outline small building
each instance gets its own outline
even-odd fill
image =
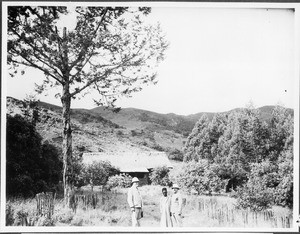
[[[173,167],[167,156],[164,152],[148,151],[143,152],[135,153],[121,153],[117,155],[116,154],[100,152],[84,153],[82,154],[84,164],[89,164],[95,161],[107,161],[111,163],[111,165],[119,169],[121,173],[125,173],[130,175],[130,176],[139,178],[141,184],[149,184],[149,174],[154,168],[159,167],[165,166],[172,170]]]

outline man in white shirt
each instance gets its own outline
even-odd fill
[[[173,194],[171,198],[171,211],[172,217],[171,215],[173,226],[176,227],[181,227],[182,225],[182,216],[181,218],[182,210],[182,205],[183,201],[181,196],[179,192],[179,186],[176,184],[174,184],[172,188],[173,190]]]
[[[140,225],[140,220],[142,216],[142,207],[143,205],[142,198],[138,189],[139,181],[137,177],[134,177],[132,180],[132,186],[129,188],[128,193],[128,198],[127,200],[129,205],[131,209],[132,215],[132,226],[135,227],[139,227]]]

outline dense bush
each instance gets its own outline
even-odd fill
[[[156,150],[159,151],[164,151],[165,149],[161,146],[158,144],[154,143],[151,147],[151,148]]]
[[[165,166],[161,167],[154,168],[152,172],[151,172],[149,177],[152,184],[157,185],[167,186],[171,186],[172,184],[172,183],[169,176],[169,168]]]
[[[83,167],[82,172],[83,181],[87,184],[91,185],[92,191],[94,186],[98,186],[107,184],[108,178],[119,173],[120,172],[118,169],[111,165],[111,163],[107,161],[94,161],[94,162],[90,164]]]
[[[246,184],[242,187],[237,188],[237,206],[238,208],[242,208],[244,209],[249,208],[254,211],[260,211],[271,207],[274,203],[272,202],[274,199],[274,189],[270,188],[268,188],[265,184],[258,182],[260,183],[257,183],[251,182]]]
[[[181,161],[183,161],[183,152],[177,149],[173,149],[175,150],[171,150],[168,154],[168,158],[172,160]]]
[[[241,187],[238,188],[237,195],[237,203],[238,207],[243,208],[249,208],[254,211],[259,211],[270,207],[274,202],[274,194],[275,188],[278,184],[279,180],[278,176],[276,172],[278,167],[268,160],[267,160],[260,163],[255,163],[251,165],[251,169],[247,183]]]
[[[275,198],[275,203],[279,205],[286,206],[292,208],[293,204],[293,153],[291,150],[287,150],[289,151],[284,152],[280,158],[279,160],[278,169],[278,178],[280,178],[278,186],[276,187]]]
[[[62,177],[61,173],[62,171],[62,163],[59,157],[59,151],[52,145],[46,142],[42,143],[42,138],[36,131],[34,123],[30,122],[19,115],[13,117],[8,115],[7,118],[6,164],[6,177],[7,179],[6,183],[7,189],[6,191],[8,196],[24,196],[26,197],[33,196],[37,193],[48,190],[56,185]]]
[[[190,191],[194,190],[198,192],[198,194],[210,193],[215,192],[219,192],[224,187],[224,183],[222,181],[212,169],[209,164],[208,160],[201,160],[198,162],[194,162],[194,161],[186,163],[182,170],[182,171],[179,172],[178,177],[178,183],[179,183],[181,187],[185,188]]]
[[[120,175],[116,175],[109,177],[109,178],[106,184],[106,188],[110,190],[110,189],[115,188],[127,188],[131,186],[132,178],[130,175],[126,174],[118,174]]]
[[[131,136],[135,137],[136,136],[138,135],[137,131],[135,130],[131,130]]]

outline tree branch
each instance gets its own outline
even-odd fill
[[[85,66],[89,61],[90,61],[91,57],[95,54],[91,53],[88,59],[84,62],[83,63],[83,64],[77,72],[73,75],[71,75],[70,80],[71,81],[80,73]]]
[[[87,49],[89,46],[88,44],[86,47],[85,45],[79,53],[78,58],[70,65],[70,69],[71,71],[73,67],[81,60],[84,55],[84,53]],[[99,22],[97,27],[93,33],[92,34],[92,39],[96,34],[97,32],[100,27],[100,26],[103,22],[106,14],[108,10],[108,8],[106,7],[102,16],[102,17]]]
[[[90,86],[92,83],[96,82],[102,78],[107,77],[110,73],[111,75],[112,70],[114,70],[122,66],[128,66],[126,67],[133,66],[138,66],[133,63],[129,63],[128,63],[129,61],[136,57],[137,55],[138,54],[134,54],[129,58],[128,58],[124,61],[123,61],[113,68],[107,70],[103,76],[97,77],[93,79],[88,82],[81,88],[77,89],[72,93],[69,95],[72,97],[79,93],[83,90]],[[107,66],[114,66],[112,65],[105,65]],[[101,67],[104,66],[104,65],[101,65]],[[140,47],[139,52],[141,49]]]
[[[29,66],[35,68],[36,68],[49,75],[61,84],[63,84],[63,81],[57,77],[51,74],[52,73],[48,71],[48,70],[37,65],[36,64],[25,57],[23,57],[22,55],[18,55],[20,56],[29,63],[27,65],[27,63],[15,60],[12,59],[11,61],[15,63],[21,64],[22,65]]]
[[[63,40],[59,37],[57,37],[57,42],[58,50],[60,57],[61,61],[63,61],[63,57],[61,47],[61,40]],[[55,30],[57,35],[58,35],[58,31],[56,26],[55,25]]]
[[[39,50],[39,48],[31,44],[25,37],[25,35],[23,39],[22,37],[18,32],[13,29],[12,28],[12,32],[28,45],[35,51],[39,52],[39,53],[50,61],[52,60],[45,54]]]
[[[52,26],[51,28],[49,24],[47,24],[45,25],[50,27],[48,27],[53,34],[57,34],[55,35],[60,39],[61,39],[58,33],[56,32],[58,31],[54,31],[52,28]],[[34,14],[39,18],[41,22],[43,22],[43,18],[42,17],[38,12],[39,11],[35,11],[33,14]],[[42,24],[38,24],[41,26],[42,26]]]
[[[63,78],[62,74],[59,73],[55,67],[53,67],[50,65],[40,57],[38,56],[39,55],[34,53],[35,51],[32,52],[37,56],[35,56],[39,61],[47,66],[49,67],[47,68],[51,68],[49,69],[54,71],[54,73],[55,73],[61,77],[62,78]]]
[[[88,87],[93,83],[99,81],[99,80],[107,77],[111,71],[109,70],[107,70],[103,75],[90,80],[91,81],[89,81],[82,87],[75,90],[74,92],[70,93],[70,97],[74,97],[74,96],[82,91]]]

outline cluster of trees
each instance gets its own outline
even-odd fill
[[[95,161],[90,164],[85,165],[83,164],[78,164],[78,166],[76,174],[76,178],[74,178],[74,186],[76,187],[80,187],[88,185],[91,186],[91,190],[93,190],[94,186],[101,186],[106,185],[109,179],[110,178],[119,174],[120,173],[119,169],[111,165],[111,163],[107,161]]]
[[[229,113],[223,114],[216,114],[211,121],[204,115],[196,124],[188,138],[184,148],[184,162],[194,162],[188,166],[192,167],[186,175],[198,178],[209,172],[213,177],[215,181],[215,175],[221,180],[226,182],[226,191],[233,190],[238,191],[239,204],[243,207],[250,207],[255,209],[264,208],[274,203],[286,206],[292,206],[293,200],[293,118],[288,109],[278,106],[274,107],[270,121],[261,121],[259,110],[250,106],[246,108]],[[204,168],[204,172],[199,177],[199,170],[193,170],[197,167]],[[194,186],[199,187],[197,179],[188,187]],[[216,189],[212,184],[206,190],[211,190]],[[191,171],[198,172],[193,176]],[[202,185],[206,183],[201,182]]]
[[[51,190],[55,188],[62,179],[62,161],[59,155],[61,154],[57,148],[47,142],[42,142],[42,138],[36,130],[35,123],[19,115],[13,116],[7,115],[6,156],[6,190],[7,196],[21,196],[26,197],[33,196],[37,193]]]

